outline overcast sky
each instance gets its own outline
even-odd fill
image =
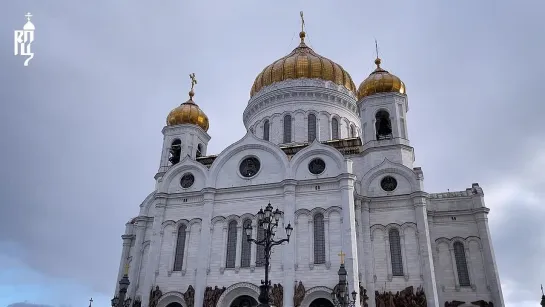
[[[507,307],[537,306],[541,295],[539,284],[545,282],[545,232],[544,228],[545,140],[543,91],[545,74],[545,1],[500,1],[372,1],[183,1],[105,0],[83,1],[55,0],[44,1],[2,0],[0,7],[0,172],[0,306],[84,306],[92,296],[96,306],[108,306],[115,287],[125,222],[138,213],[139,205],[153,189],[162,145],[162,131],[168,111],[187,100],[190,73],[197,73],[196,101],[210,118],[210,154],[216,154],[245,134],[242,117],[254,78],[266,65],[290,52],[298,44],[299,10],[305,10],[307,41],[315,51],[343,65],[357,85],[374,69],[374,39],[378,39],[383,66],[406,82],[409,99],[408,130],[416,155],[416,164],[424,169],[427,192],[464,190],[476,181],[484,188],[500,276]],[[24,68],[24,58],[13,55],[13,31],[23,27],[28,10],[36,27],[35,58]]]

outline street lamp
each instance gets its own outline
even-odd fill
[[[259,300],[261,307],[269,306],[269,290],[270,283],[268,275],[269,273],[269,263],[272,247],[289,241],[293,228],[289,222],[285,229],[287,238],[278,240],[274,240],[275,233],[280,219],[283,215],[283,212],[278,209],[274,211],[272,205],[269,203],[264,210],[261,208],[257,214],[257,227],[261,227],[264,231],[264,237],[260,240],[252,239],[252,228],[251,224],[244,228],[248,242],[252,242],[258,245],[264,246],[265,268],[265,280],[261,282]]]
[[[112,307],[129,307],[131,302],[130,298],[126,300],[125,299],[126,294],[128,287],[130,284],[128,277],[129,264],[125,264],[125,271],[123,276],[119,282],[120,287],[119,288],[119,296],[115,296],[111,301],[111,303]]]
[[[347,272],[345,268],[344,262],[344,258],[345,254],[341,252],[338,256],[341,256],[341,264],[338,273],[339,278],[339,282],[334,288],[331,295],[333,302],[336,307],[354,307],[355,305],[357,293],[355,290],[351,292],[352,299],[350,299],[349,286],[347,280]]]

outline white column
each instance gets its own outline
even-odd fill
[[[214,195],[215,191],[211,189],[204,189],[204,201],[201,220],[202,220],[198,255],[200,255],[197,260],[197,267],[194,302],[194,306],[203,306],[204,293],[207,282],[211,245],[212,228],[211,222],[213,211]]]
[[[324,238],[326,250],[325,251],[325,262],[326,268],[330,268],[331,263],[330,260],[331,249],[330,244],[330,237],[329,233],[330,225],[330,221],[329,216],[328,216],[324,218],[324,223],[325,229]]]
[[[420,256],[423,261],[423,266],[424,288],[427,300],[428,307],[434,307],[439,306],[436,282],[431,246],[428,221],[427,216],[427,209],[425,195],[416,195],[413,199],[416,220],[419,238]]]
[[[295,236],[295,229],[288,243],[284,243],[281,247],[283,250],[283,263],[284,273],[283,283],[284,287],[283,302],[283,307],[293,307],[293,303],[295,276],[295,243],[293,239]],[[289,222],[294,228],[295,214],[295,181],[288,181],[284,187],[284,207],[283,228],[287,227]],[[279,238],[285,238],[286,234],[284,229],[277,229],[280,234]]]
[[[314,221],[313,216],[309,216],[308,220],[309,248],[309,268],[313,270],[314,264]]]
[[[365,273],[365,281],[364,286],[367,291],[367,294],[369,298],[367,301],[370,307],[375,307],[375,290],[374,273],[373,269],[374,265],[373,260],[372,247],[370,226],[370,200],[362,200],[362,209],[361,213],[362,219],[361,228],[362,232],[363,252],[363,257]]]
[[[402,254],[402,264],[404,277],[407,282],[409,278],[409,264],[407,258],[407,254],[405,240],[405,236],[404,229],[400,229],[400,242]]]
[[[119,291],[119,281],[122,277],[124,273],[124,269],[128,259],[129,255],[130,248],[133,237],[134,236],[126,234],[122,236],[123,244],[122,252],[121,257],[119,269],[118,276],[116,283],[116,289],[114,295],[115,296],[117,296]]]
[[[387,266],[387,270],[388,274],[387,275],[387,279],[388,281],[392,281],[393,277],[393,272],[391,255],[391,251],[389,239],[389,231],[387,230],[383,238],[384,240],[386,255],[387,260],[386,262]]]
[[[142,256],[142,245],[145,234],[146,224],[146,217],[139,217],[136,222],[136,235],[134,249],[133,260],[131,261],[131,265],[129,275],[129,280],[133,280],[132,281],[129,286],[127,293],[127,297],[134,298],[137,282],[137,276],[139,272],[141,264]]]
[[[355,217],[354,188],[355,176],[351,174],[344,174],[340,181],[340,188],[342,211],[342,230],[343,244],[342,248],[344,253],[346,254],[345,265],[347,272],[347,278],[350,293],[355,290],[358,292],[356,299],[355,307],[360,307],[359,292],[358,259],[356,237]],[[352,168],[352,161],[347,159],[346,158],[347,168],[350,172]]]
[[[452,245],[449,245],[449,252],[451,256],[452,270],[454,275],[455,283],[455,289],[458,290],[460,289],[460,286],[458,274],[458,269],[456,263],[454,249]]]
[[[250,243],[251,253],[251,259],[250,264],[252,273],[256,266],[256,259],[257,245],[253,243]],[[254,220],[252,220],[252,238],[257,240],[257,222]]]
[[[364,288],[366,278],[365,273],[364,266],[364,262],[362,259],[363,255],[362,244],[362,227],[361,200],[355,200],[356,206],[355,205],[356,221],[356,240],[358,255],[358,275],[360,279],[360,282]]]
[[[160,256],[160,252],[162,239],[162,226],[166,209],[166,204],[156,204],[154,212],[155,212],[153,224],[152,229],[152,235],[150,244],[149,253],[148,259],[149,263],[146,268],[145,277],[144,281],[142,284],[142,288],[140,292],[142,297],[142,303],[146,306],[149,300],[149,294],[150,290],[155,283],[155,280],[158,273],[158,268]]]
[[[222,230],[222,254],[220,268],[221,273],[223,273],[225,268],[226,268],[226,264],[227,246],[227,239],[228,225],[224,224]]]
[[[186,235],[184,247],[184,251],[182,263],[182,275],[185,275],[186,273],[187,268],[189,251],[191,235],[191,225],[188,225],[186,229]]]
[[[241,224],[241,223],[238,223],[237,226],[236,230],[237,232],[236,251],[235,267],[235,271],[238,272],[240,268],[241,263],[241,259],[242,239],[243,234],[242,229],[243,228]]]

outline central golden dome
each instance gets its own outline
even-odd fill
[[[338,64],[316,53],[304,43],[305,31],[300,32],[301,43],[291,53],[269,65],[257,76],[251,89],[250,96],[251,97],[258,93],[262,88],[284,80],[304,78],[315,78],[336,83],[355,93],[356,87],[349,74]]]

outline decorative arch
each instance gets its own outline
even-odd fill
[[[164,231],[164,229],[168,226],[173,226],[175,229],[176,227],[177,222],[172,220],[167,220],[162,223],[161,230]]]
[[[236,221],[238,225],[239,224],[241,223],[241,217],[235,214],[233,214],[229,215],[229,216],[225,218],[226,222],[226,226],[227,225],[232,221]]]
[[[331,293],[333,289],[326,287],[322,286],[319,286],[308,289],[305,293],[305,296],[301,304],[301,307],[308,307],[315,300],[319,298],[324,298],[328,300],[332,299],[331,298]]]
[[[269,142],[256,137],[255,135],[248,131],[243,138],[229,146],[220,153],[211,165],[207,179],[206,187],[214,188],[216,184],[216,180],[219,172],[228,160],[238,153],[245,150],[260,150],[265,151],[273,155],[276,159],[286,171],[286,173],[289,173],[290,164],[286,155],[279,147]]]
[[[322,214],[323,217],[326,218],[326,209],[320,207],[316,207],[311,210],[310,211],[310,217],[313,218],[318,214]]]
[[[342,220],[342,208],[338,206],[330,206],[326,211],[325,209],[328,219],[331,214],[331,213],[335,212],[340,214]]]
[[[183,225],[185,225],[187,230],[189,230],[191,226],[189,221],[185,219],[181,219],[177,221],[175,227],[175,231],[178,232],[178,229]]]
[[[237,297],[245,295],[249,296],[253,298],[258,302],[259,291],[259,287],[251,283],[245,282],[239,282],[228,287],[223,293],[218,300],[216,306],[221,307],[226,306],[224,307],[229,307],[230,305]]]
[[[303,209],[299,209],[295,211],[295,216],[296,220],[300,215],[310,216],[312,212],[307,209],[301,208]]]
[[[156,191],[154,191],[148,195],[140,205],[140,214],[138,215],[142,215],[146,216],[149,215],[149,209],[154,202],[152,201],[155,199]]]
[[[157,304],[157,307],[166,307],[168,304],[173,303],[178,303],[182,305],[183,307],[187,307],[187,305],[184,299],[183,294],[177,291],[171,291],[162,295]]]
[[[157,189],[158,193],[167,193],[171,181],[178,175],[185,172],[192,170],[199,174],[204,180],[205,183],[208,177],[209,171],[203,164],[198,162],[194,160],[188,156],[185,156],[180,162],[173,166],[168,169],[160,183]]]
[[[320,143],[316,138],[311,144],[295,154],[292,158],[290,162],[292,172],[289,173],[289,179],[294,179],[297,170],[303,161],[312,156],[317,155],[322,155],[330,157],[334,161],[341,172],[346,172],[346,167],[344,161],[344,156],[337,150],[330,146],[325,145]]]
[[[395,163],[385,158],[382,163],[374,167],[367,172],[363,177],[361,181],[362,183],[362,187],[368,187],[373,180],[378,177],[387,174],[396,174],[406,179],[410,184],[412,192],[419,190],[419,186],[416,175],[413,170],[409,169],[404,165],[399,163]],[[363,196],[367,196],[367,189],[362,188]]]

